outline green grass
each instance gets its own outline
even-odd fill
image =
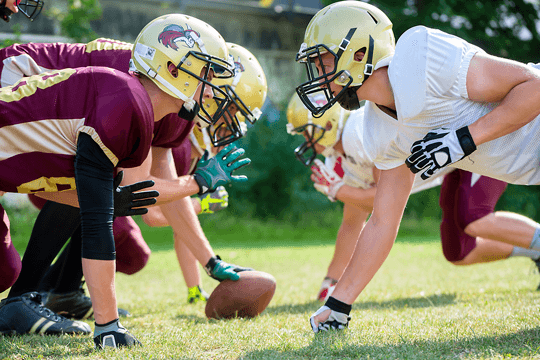
[[[540,293],[534,290],[540,280],[530,260],[521,258],[467,267],[455,267],[444,260],[437,235],[437,222],[407,223],[387,261],[353,306],[351,326],[344,332],[313,335],[307,319],[321,305],[313,301],[332,254],[334,235],[337,229],[297,228],[272,222],[266,224],[253,221],[220,223],[208,220],[202,221],[216,252],[226,260],[270,273],[277,279],[277,290],[267,310],[260,316],[252,320],[237,319],[226,321],[207,320],[204,314],[204,304],[189,305],[186,301],[187,292],[172,247],[171,231],[167,229],[152,229],[142,226],[143,232],[153,250],[149,263],[140,273],[131,276],[117,275],[117,290],[119,306],[128,309],[134,315],[121,322],[144,343],[144,347],[117,351],[97,352],[93,350],[91,337],[44,337],[38,336],[0,337],[0,359],[74,358],[78,359],[292,359],[467,359],[540,358]],[[210,292],[218,283],[203,274],[203,287]],[[420,226],[422,236],[414,236],[414,226]],[[18,244],[25,242],[16,238]]]

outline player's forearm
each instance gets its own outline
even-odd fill
[[[540,79],[535,78],[518,85],[511,90],[494,110],[482,117],[468,127],[474,141],[477,146],[484,143],[506,135],[517,130],[530,122],[540,114]]]
[[[193,176],[189,175],[190,176],[182,176],[176,179],[167,180],[151,176],[148,178],[156,183],[151,189],[158,191],[160,195],[157,198],[157,203],[154,205],[163,205],[199,193],[199,187]]]
[[[365,224],[369,212],[363,211],[353,206],[346,204],[344,208],[343,219],[337,236],[334,254],[328,269],[327,276],[337,280],[341,277],[346,267],[350,260],[360,234]]]
[[[366,225],[361,234],[351,259],[333,293],[333,297],[347,304],[352,304],[371,280],[384,262],[393,246],[399,224],[386,224],[378,220],[371,218]]]
[[[365,189],[357,188],[346,185],[343,185],[339,190],[336,195],[336,199],[343,202],[343,203],[352,205],[365,211],[370,212],[373,210],[373,205],[375,197],[376,191],[376,187]]]
[[[203,266],[207,264],[208,260],[215,255],[211,248],[209,243],[201,227],[197,216],[194,210],[189,197],[185,197],[177,201],[168,203],[161,206],[162,212],[167,219],[175,234],[175,242],[182,241],[189,248],[192,253]]]

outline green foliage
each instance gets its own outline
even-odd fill
[[[286,115],[283,111],[276,122],[271,122],[264,118],[260,120],[248,132],[246,137],[238,141],[238,145],[246,149],[246,156],[253,160],[250,166],[241,169],[238,173],[248,175],[249,182],[243,183],[236,183],[227,189],[230,195],[229,211],[239,217],[252,216],[262,219],[268,219],[287,220],[295,223],[302,219],[306,221],[308,217],[317,218],[324,218],[326,212],[331,211],[340,205],[332,203],[314,189],[309,178],[311,171],[300,163],[294,155],[294,149],[303,141],[301,136],[290,136],[286,131]]]
[[[62,30],[62,34],[68,36],[76,42],[87,42],[99,37],[92,29],[90,21],[99,19],[102,14],[102,9],[98,0],[68,0],[68,13],[58,13],[57,15],[60,20]]]
[[[21,29],[21,25],[16,23],[13,27],[13,31],[15,35],[15,39],[7,39],[0,41],[0,49],[3,48],[16,44],[21,42],[21,33],[22,35]]]

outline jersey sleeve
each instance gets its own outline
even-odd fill
[[[193,169],[192,170],[191,151],[191,142],[187,138],[181,145],[172,149],[172,153],[175,166],[178,176],[189,175]]]
[[[181,118],[176,114],[169,114],[155,124],[154,129],[154,137],[152,142],[152,146],[167,148],[175,148],[182,145],[186,139],[188,139],[190,132],[194,125],[194,122],[185,120]]]
[[[394,95],[398,112],[398,118],[402,121],[413,118],[429,105],[427,100],[431,97],[451,97],[458,96],[467,98],[466,77],[470,61],[477,52],[483,50],[457,37],[438,30],[427,28],[423,26],[416,26],[406,31],[399,39],[396,45],[396,50],[389,68],[388,72]]]
[[[153,129],[153,112],[149,98],[145,90],[137,79],[119,71],[107,68],[94,67],[96,88],[96,95],[94,111],[85,121],[85,126],[80,130],[92,136],[93,140],[99,145],[114,165],[127,168],[139,166],[147,157],[151,145]]]

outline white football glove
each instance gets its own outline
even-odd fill
[[[312,329],[314,333],[318,333],[319,331],[338,330],[342,330],[348,327],[349,322],[351,318],[348,314],[332,310],[328,306],[324,305],[315,312],[310,318],[310,322]],[[316,323],[315,316],[320,314],[327,310],[331,310],[329,317],[323,322]]]
[[[405,162],[408,168],[415,174],[419,172],[423,169],[427,169],[421,175],[422,180],[426,180],[439,170],[444,167],[460,160],[469,155],[476,150],[476,146],[470,133],[467,126],[457,130],[441,129],[435,129],[426,134],[424,138],[413,143],[411,147],[411,155],[407,158]]]
[[[335,202],[336,200],[336,195],[338,191],[344,184],[343,179],[332,169],[327,167],[323,162],[318,159],[314,159],[314,164],[311,168],[313,174],[315,178],[314,182],[314,186],[316,190],[327,196],[330,201]]]

